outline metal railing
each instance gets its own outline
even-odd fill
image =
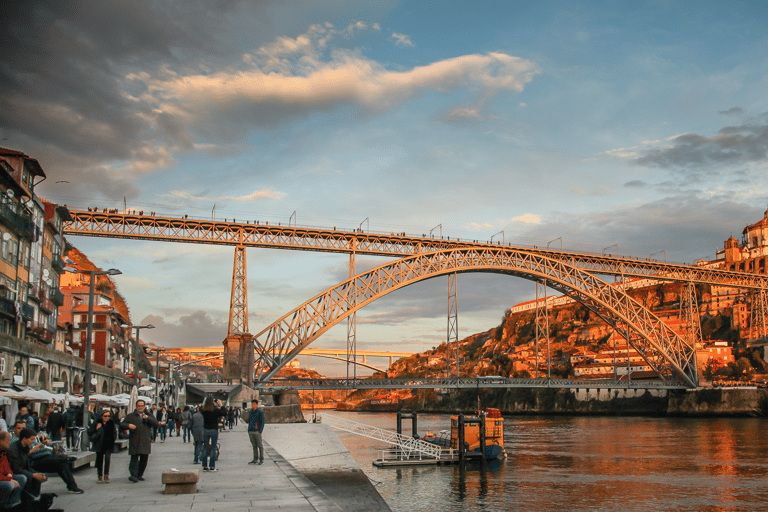
[[[420,457],[428,457],[437,459],[441,458],[442,448],[434,444],[383,429],[367,425],[333,415],[324,414],[323,423],[330,426],[332,428],[364,437],[388,443],[396,448],[403,458],[409,458],[415,456]]]
[[[682,383],[657,380],[619,381],[604,379],[558,379],[536,378],[414,378],[372,379],[298,379],[272,380],[254,383],[257,388],[292,388],[304,390],[321,389],[477,389],[500,388],[539,388],[574,389],[687,389]]]

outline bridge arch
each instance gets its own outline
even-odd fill
[[[321,335],[355,311],[394,291],[421,281],[453,273],[482,272],[507,274],[535,281],[546,281],[548,286],[570,296],[596,312],[616,329],[629,329],[632,333],[628,341],[663,380],[677,378],[693,388],[698,384],[695,349],[654,314],[617,287],[580,268],[538,253],[503,247],[461,247],[415,255],[385,264],[355,276],[330,288],[314,297],[277,320],[254,337],[254,347],[258,355],[257,368],[259,381],[269,380],[284,366]]]

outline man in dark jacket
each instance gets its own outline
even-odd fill
[[[63,426],[63,416],[59,410],[58,406],[55,406],[53,411],[49,414],[46,423],[46,429],[52,441],[61,441],[61,430]]]
[[[150,414],[146,411],[146,403],[142,400],[138,400],[136,406],[136,410],[126,416],[120,424],[120,429],[129,429],[129,450],[130,460],[129,469],[130,475],[129,480],[134,483],[144,480],[143,475],[146,469],[148,462],[148,457],[151,452],[152,430],[158,428],[158,422],[154,415]]]
[[[75,440],[77,433],[77,423],[78,409],[73,405],[71,403],[67,411],[63,415],[63,421],[66,434],[66,441],[67,449],[71,449],[75,444]]]
[[[251,402],[252,408],[249,412],[248,423],[248,430],[249,439],[252,445],[253,451],[253,460],[248,464],[263,464],[264,450],[262,440],[262,434],[265,424],[265,416],[263,410],[258,408],[258,400],[254,398]]]
[[[27,480],[23,489],[22,500],[26,496],[39,497],[42,483],[47,480],[44,473],[35,472],[30,465],[29,460],[29,453],[31,445],[35,442],[36,434],[33,429],[23,428],[19,433],[18,440],[12,443],[9,448],[7,454],[10,465],[14,474],[22,474]]]
[[[35,436],[29,447],[27,455],[28,461],[30,466],[34,471],[42,473],[54,473],[58,474],[67,487],[68,493],[80,494],[84,492],[77,484],[71,472],[70,466],[70,462],[67,456],[60,454],[56,454],[47,439],[43,441],[39,438],[45,435]],[[14,429],[16,435],[21,441],[21,433],[25,430],[21,427],[21,423],[17,423]]]

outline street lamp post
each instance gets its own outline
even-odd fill
[[[111,269],[104,271],[91,270],[85,271],[71,267],[65,267],[66,271],[74,273],[87,274],[90,276],[89,296],[88,319],[86,335],[85,360],[85,370],[83,394],[83,404],[82,419],[84,427],[88,428],[88,416],[90,395],[91,377],[91,363],[92,341],[93,323],[94,303],[95,281],[96,276],[103,275],[108,275],[112,276],[122,274],[121,270]]]
[[[154,349],[156,352],[156,374],[155,379],[156,387],[155,400],[159,408],[159,373],[160,363],[159,356],[160,352],[164,351],[164,349],[159,347]]]
[[[140,345],[139,343],[140,339],[139,338],[141,329],[153,329],[156,327],[154,325],[150,324],[138,326],[134,325],[122,324],[121,327],[126,328],[131,328],[136,329],[136,346],[132,348],[129,352],[129,366],[128,368],[129,372],[132,368],[131,361],[132,358],[135,362],[136,360],[135,354],[137,350]],[[134,371],[134,379],[139,372]]]

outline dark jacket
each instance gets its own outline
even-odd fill
[[[46,426],[46,431],[50,434],[60,431],[63,426],[63,416],[59,411],[54,411],[49,414],[47,419]]]
[[[17,440],[11,444],[8,450],[7,455],[11,468],[14,474],[21,474],[30,479],[35,472],[31,467],[29,461],[29,455],[30,447],[26,447],[22,446],[21,441]]]
[[[204,432],[204,418],[201,412],[195,412],[192,416],[191,424],[192,434],[195,442],[203,442]]]
[[[207,411],[203,410],[202,413],[204,420],[204,429],[209,430],[214,430],[218,429],[218,421],[220,417],[225,417],[227,413],[225,409],[217,409],[215,408],[211,411]]]
[[[120,429],[128,429],[129,435],[129,455],[151,454],[152,427],[158,427],[157,419],[149,412],[145,412],[146,418],[142,418],[136,410],[126,416],[120,424]],[[134,424],[137,428],[131,430],[128,426]]]
[[[254,431],[263,432],[265,424],[265,416],[263,410],[258,407],[255,412],[253,410],[249,411],[248,420],[248,432]]]
[[[88,434],[89,438],[93,444],[94,451],[98,453],[112,452],[114,448],[116,437],[117,439],[117,425],[111,418],[103,425],[101,419],[94,422],[88,430]],[[99,424],[103,427],[98,428]]]

